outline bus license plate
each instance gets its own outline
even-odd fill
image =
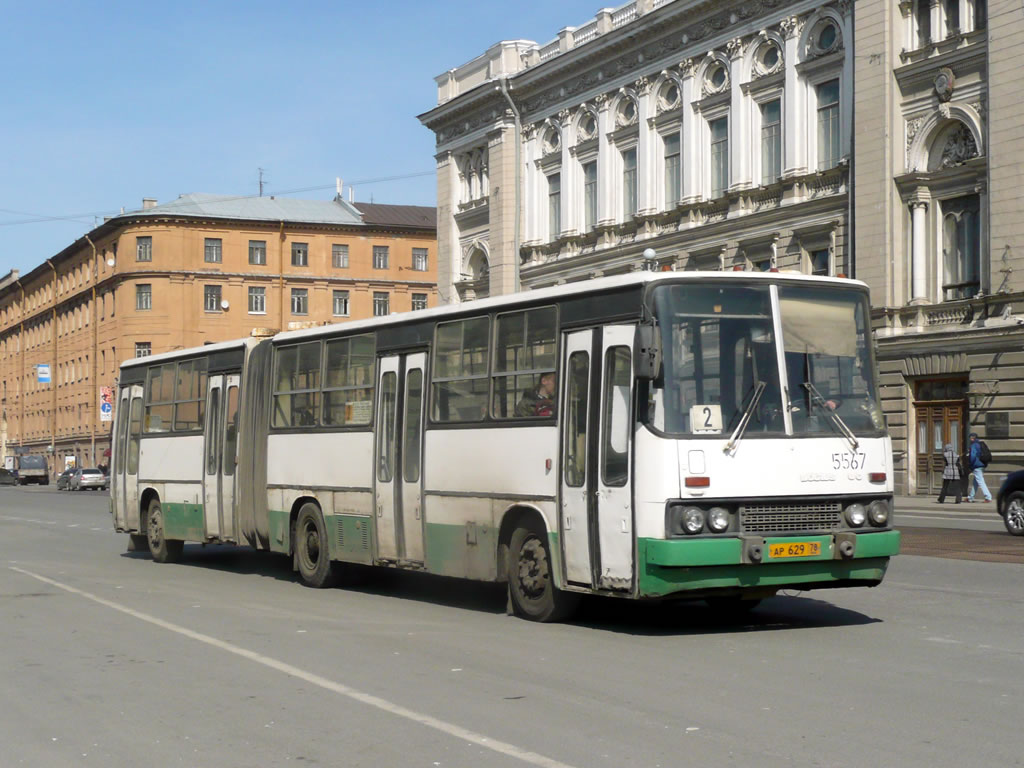
[[[793,558],[815,556],[819,555],[821,551],[821,547],[820,542],[792,542],[788,543],[771,544],[769,547],[769,558],[776,559]]]

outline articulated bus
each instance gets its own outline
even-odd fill
[[[857,281],[786,274],[643,272],[396,315],[216,344],[128,361],[121,365],[111,492],[114,527],[162,563],[179,559],[185,542],[240,544],[289,556],[303,584],[323,588],[361,566],[400,568],[469,579],[508,582],[509,605],[517,615],[542,622],[567,617],[583,593],[638,599],[699,598],[739,612],[780,590],[878,585],[900,543],[892,524],[892,450],[878,399],[867,287]]]

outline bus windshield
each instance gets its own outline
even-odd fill
[[[835,415],[854,433],[874,433],[883,428],[883,419],[874,384],[867,302],[865,295],[814,286],[779,286],[779,300],[790,410],[795,434],[833,432]]]
[[[783,285],[778,287],[780,324],[773,323],[771,286],[692,283],[659,286],[654,292],[654,306],[661,337],[663,376],[651,389],[647,421],[659,431],[681,435],[731,435],[749,410],[744,436],[786,435],[785,410],[791,413],[793,434],[876,433],[884,427],[874,386],[866,296],[860,293],[815,286]],[[779,369],[779,343],[785,360],[785,376]],[[775,327],[781,327],[781,339],[776,338]]]
[[[663,285],[654,291],[655,313],[659,324],[664,368],[663,387],[653,387],[648,412],[652,425],[665,432],[676,434],[731,434],[749,408],[753,412],[744,434],[749,436],[760,433],[785,434],[777,350],[772,318],[770,287],[700,283]]]

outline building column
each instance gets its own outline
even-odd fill
[[[924,303],[928,302],[927,277],[927,236],[928,202],[918,198],[910,203],[912,226],[912,303]]]

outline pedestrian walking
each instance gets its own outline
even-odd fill
[[[963,486],[960,468],[960,457],[950,442],[944,446],[943,454],[944,458],[943,483],[938,499],[938,503],[944,503],[945,496],[954,492],[956,499],[955,503],[960,504],[962,500]]]
[[[986,484],[984,477],[984,469],[991,459],[991,454],[984,442],[978,439],[978,434],[972,432],[969,437],[970,441],[968,460],[968,466],[970,470],[970,476],[974,481],[973,485],[969,480],[968,502],[973,502],[976,493],[980,488],[985,501],[992,501],[992,496]]]

